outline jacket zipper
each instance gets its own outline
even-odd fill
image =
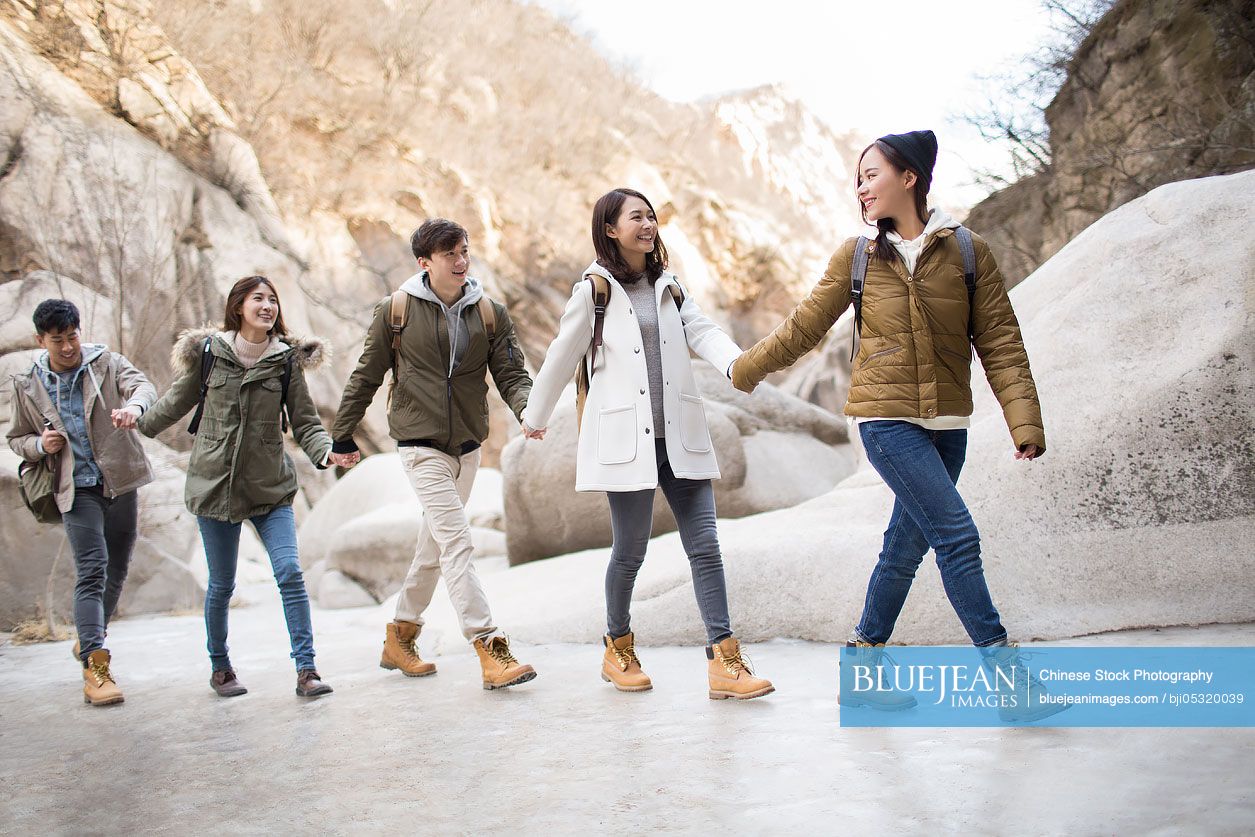
[[[446,446],[446,450],[451,447],[453,430],[452,427],[452,401],[453,393],[451,376],[447,378],[447,420],[448,434]]]
[[[446,453],[451,446],[453,432],[452,421],[453,414],[452,403],[453,394],[452,383],[452,376],[454,364],[456,333],[457,326],[455,323],[455,330],[450,335],[449,348],[450,358],[446,376],[446,397],[447,415],[446,419],[447,437],[445,448]],[[460,322],[460,315],[455,322]],[[449,320],[445,318],[447,326]],[[442,317],[443,312],[439,312]],[[438,339],[438,329],[436,329]]]
[[[898,352],[903,348],[900,346],[895,346],[895,347],[877,352],[869,356],[864,360],[862,366],[877,358],[886,355]]]

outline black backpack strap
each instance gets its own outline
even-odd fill
[[[296,349],[292,349],[288,353],[281,379],[281,432],[286,433],[290,426],[290,410],[287,399],[294,366]]]
[[[969,342],[974,339],[974,327],[973,316],[976,287],[976,260],[973,241],[970,230],[960,225],[955,231],[955,237],[958,243],[962,259],[964,278],[967,291],[969,306],[968,329]]]
[[[211,337],[206,337],[204,341],[201,355],[200,374],[201,386],[198,404],[192,419],[187,429],[190,434],[195,435],[198,431],[204,411],[204,407],[207,394],[209,378],[216,358],[210,350]]]
[[[853,257],[851,273],[851,299],[854,310],[854,326],[852,334],[852,339],[850,361],[854,359],[857,340],[861,330],[862,313],[862,299],[869,259],[873,249],[870,240],[865,236],[860,236],[856,243]]]

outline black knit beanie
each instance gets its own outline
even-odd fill
[[[891,134],[880,137],[878,141],[886,143],[901,155],[907,162],[926,182],[931,183],[938,152],[938,143],[932,130],[921,130],[900,134]]]

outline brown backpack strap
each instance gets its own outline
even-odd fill
[[[597,351],[604,341],[604,320],[610,293],[610,285],[605,277],[595,273],[585,274],[584,279],[592,283],[593,291],[594,313],[593,338],[591,346],[592,357],[583,359],[577,371],[577,388],[576,395],[577,417],[577,429],[582,425],[582,416],[585,400],[591,384],[592,371],[595,366]]]
[[[400,347],[401,334],[407,322],[408,304],[408,293],[403,290],[398,290],[392,293],[390,303],[390,316],[389,320],[392,337],[391,345],[394,358],[394,368],[395,366],[395,357]]]
[[[606,311],[610,294],[610,288],[609,281],[603,276],[593,273],[585,274],[585,279],[591,282],[593,286],[594,318],[593,337],[591,349],[592,353],[588,376],[591,384],[591,378],[595,371],[595,365],[598,351],[604,342],[604,325]]]
[[[490,298],[482,295],[477,304],[481,319],[487,333],[488,340],[490,345],[494,341],[496,324],[495,309]]]
[[[684,299],[683,291],[682,290],[677,283],[674,282],[666,286],[677,307],[678,308],[682,306]]]
[[[389,323],[392,336],[391,343],[391,369],[392,377],[388,392],[387,400],[390,406],[393,391],[396,386],[401,335],[407,321],[408,311],[408,293],[403,290],[397,290],[391,294],[390,302]]]

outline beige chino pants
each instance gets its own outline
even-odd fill
[[[466,640],[485,639],[500,633],[494,625],[484,589],[473,567],[473,551],[469,521],[465,508],[480,462],[479,449],[459,457],[452,456],[432,448],[406,446],[399,449],[402,463],[423,509],[423,517],[414,558],[398,596],[395,619],[423,625],[422,615],[430,603],[438,581],[442,574]]]

